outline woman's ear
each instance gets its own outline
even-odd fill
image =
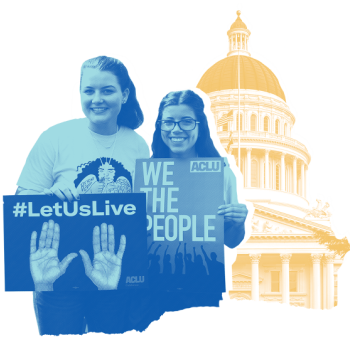
[[[130,92],[128,88],[126,88],[123,92],[122,94],[123,98],[122,103],[125,104],[127,102],[128,98]]]

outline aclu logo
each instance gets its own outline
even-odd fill
[[[221,161],[191,161],[190,164],[190,172],[221,172]]]
[[[126,283],[143,283],[144,281],[144,276],[128,276],[126,279]]]

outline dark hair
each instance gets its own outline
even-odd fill
[[[124,168],[123,164],[113,159],[113,158],[108,160],[106,157],[101,157],[84,165],[84,167],[78,167],[78,172],[81,168],[81,173],[78,174],[77,177],[74,181],[74,182],[75,187],[78,187],[81,181],[88,175],[92,174],[96,176],[97,179],[98,177],[98,169],[99,169],[101,165],[101,160],[103,163],[109,162],[114,168],[115,172],[113,181],[115,182],[116,181],[118,177],[123,176],[130,182],[131,188],[132,186],[132,178],[130,172],[126,169]]]
[[[86,68],[95,68],[101,71],[107,71],[112,73],[117,77],[122,90],[129,89],[129,95],[127,100],[125,104],[123,104],[120,112],[118,116],[117,123],[120,126],[126,126],[132,129],[135,129],[142,125],[144,118],[143,113],[139,105],[139,103],[136,97],[136,90],[134,85],[132,81],[129,76],[127,69],[121,61],[117,59],[105,56],[101,56],[94,58],[90,59],[84,62],[81,69],[81,74],[80,83],[83,75],[83,70]]]
[[[160,127],[158,123],[162,118],[163,111],[166,107],[176,105],[186,105],[192,108],[199,122],[198,126],[199,130],[198,138],[195,145],[196,151],[199,157],[220,157],[219,153],[216,149],[210,136],[207,118],[204,112],[204,103],[200,96],[190,90],[182,90],[184,91],[169,92],[162,100],[160,104],[157,120],[155,125],[156,129],[153,136],[152,149],[153,154],[151,158],[169,158],[170,156],[169,149],[162,140]]]

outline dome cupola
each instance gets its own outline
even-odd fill
[[[248,42],[250,34],[251,34],[247,27],[240,17],[241,11],[237,11],[237,18],[235,22],[231,25],[230,29],[227,33],[229,40],[229,51],[227,56],[237,55],[239,51],[241,56],[242,55],[250,56],[250,53],[248,51]]]

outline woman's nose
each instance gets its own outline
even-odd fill
[[[99,92],[95,92],[92,98],[92,102],[93,104],[97,104],[102,103],[102,99],[101,96]]]
[[[182,131],[178,123],[176,123],[174,129],[171,131],[176,132],[182,132]]]

